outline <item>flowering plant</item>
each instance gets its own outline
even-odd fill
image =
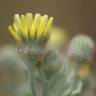
[[[9,25],[8,30],[17,41],[17,47],[14,51],[13,49],[15,48],[8,48],[3,49],[2,54],[0,58],[1,61],[5,61],[7,57],[7,61],[9,61],[10,65],[9,67],[15,66],[20,66],[19,70],[23,70],[18,73],[23,73],[20,75],[22,79],[20,80],[23,82],[23,78],[25,80],[21,85],[21,81],[19,86],[14,83],[16,88],[14,92],[15,96],[65,96],[76,96],[81,95],[84,84],[83,80],[87,77],[90,72],[90,70],[87,63],[85,67],[85,64],[90,60],[88,59],[92,57],[94,51],[94,47],[95,47],[93,40],[89,37],[84,35],[80,35],[73,38],[68,45],[67,51],[66,51],[64,56],[61,55],[59,49],[63,43],[64,41],[65,43],[67,39],[67,35],[65,31],[64,33],[63,30],[59,30],[57,27],[55,30],[53,23],[53,17],[48,17],[48,15],[43,16],[37,13],[34,17],[32,13],[28,13],[25,15],[21,15],[17,14],[14,16],[14,20],[12,25]],[[8,62],[6,62],[5,65],[6,67],[8,64]],[[80,66],[84,65],[83,68]],[[21,78],[19,77],[17,76],[17,78]],[[79,69],[82,68],[83,70]],[[9,54],[12,53],[14,54]],[[18,82],[20,81],[19,79]]]

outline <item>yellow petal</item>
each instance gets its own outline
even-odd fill
[[[8,29],[9,31],[16,40],[20,41],[20,39],[21,39],[15,31],[12,26],[9,26]]]
[[[22,25],[21,20],[19,16],[19,14],[16,14],[14,17],[14,24],[15,22],[17,29],[18,27],[18,31],[19,29],[21,33],[22,31]]]
[[[29,33],[32,33],[32,27],[33,21],[33,17],[32,13],[27,13],[26,16],[26,21],[29,31]]]
[[[21,20],[22,26],[22,30],[25,37],[28,37],[28,28],[25,16],[23,15],[21,15]]]
[[[45,15],[41,17],[40,25],[39,28],[37,36],[39,39],[40,37],[44,31],[45,31],[48,20],[48,15]]]
[[[34,20],[32,27],[32,34],[31,32],[32,38],[35,34],[35,32],[37,32],[39,26],[40,22],[41,15],[40,14],[36,14]],[[37,33],[37,34],[38,34],[39,33]]]
[[[48,32],[49,32],[52,26],[53,22],[53,17],[51,17],[48,22],[45,30],[44,36],[46,36]]]
[[[15,23],[13,23],[13,27],[16,33],[17,31],[18,33],[18,29]]]

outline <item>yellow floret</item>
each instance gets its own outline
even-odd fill
[[[9,32],[11,33],[16,40],[22,40],[23,38],[26,39],[30,37],[33,39],[35,36],[37,39],[37,40],[41,38],[41,36],[46,37],[49,32],[50,32],[52,25],[53,21],[53,17],[48,18],[48,15],[41,16],[40,14],[36,14],[34,18],[33,17],[32,13],[27,13],[26,15],[22,15],[20,16],[19,14],[15,14],[14,19],[14,20],[13,24],[8,27]]]

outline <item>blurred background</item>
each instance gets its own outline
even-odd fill
[[[73,36],[79,33],[82,33],[90,35],[96,42],[96,37],[95,39],[96,33],[96,0],[0,0],[0,33],[0,45],[3,45],[7,43],[13,43],[15,41],[10,34],[9,34],[7,29],[8,25],[12,23],[14,14],[18,13],[23,14],[25,14],[27,12],[32,12],[33,14],[38,13],[43,14],[47,14],[54,17],[54,23],[62,28],[63,28],[71,35],[69,36]]]

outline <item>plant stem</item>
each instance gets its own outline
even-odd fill
[[[31,76],[31,84],[32,92],[33,96],[36,96],[35,83],[35,78],[34,74],[35,70],[35,64],[33,64],[33,62],[31,57],[32,57],[30,53],[28,53],[28,60],[29,66],[28,66],[30,70]]]
[[[43,71],[41,67],[39,70],[39,74],[40,73],[42,79],[43,85],[43,96],[47,96],[48,95],[47,92],[47,83],[48,85],[47,80]]]

